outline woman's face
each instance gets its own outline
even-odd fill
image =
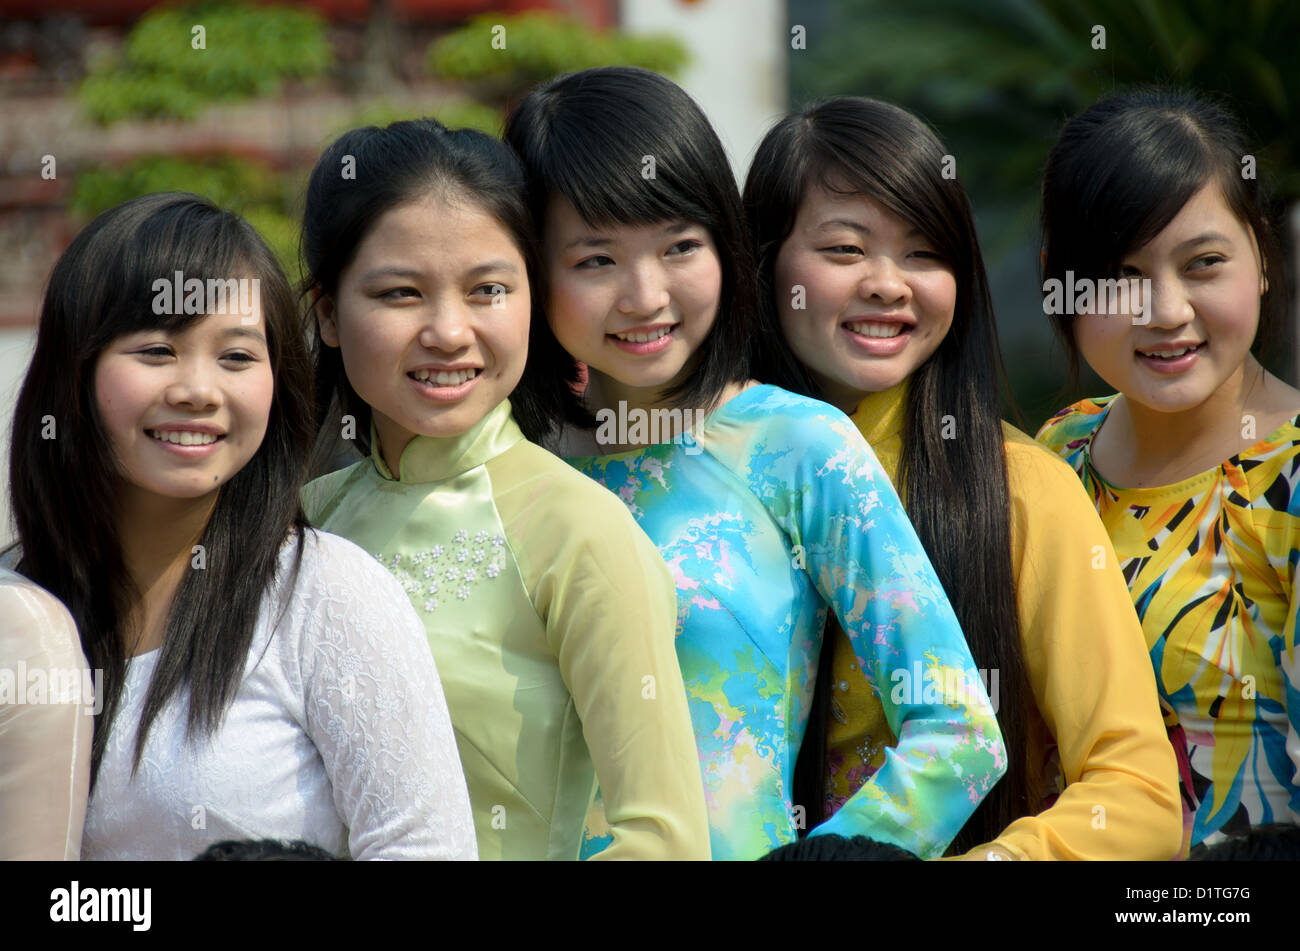
[[[413,436],[448,437],[465,433],[511,394],[520,380],[526,362],[531,302],[526,263],[512,236],[497,219],[468,197],[438,192],[393,207],[378,218],[340,279],[337,295],[318,308],[321,337],[326,345],[340,347],[348,381],[371,409],[385,459],[394,473],[402,451]]]
[[[549,286],[548,319],[556,338],[570,355],[625,387],[658,390],[681,383],[695,364],[692,359],[717,318],[722,282],[721,262],[708,228],[688,221],[670,221],[648,225],[589,226],[566,200],[555,199],[550,206],[544,239]]]
[[[106,348],[96,363],[94,381],[98,409],[126,483],[143,493],[171,499],[197,499],[208,495],[233,478],[253,457],[265,436],[275,388],[261,307],[255,296],[251,314],[209,315],[195,321],[182,331],[146,330],[118,337]]]
[[[1081,314],[1073,317],[1073,334],[1081,355],[1098,375],[1130,400],[1157,412],[1174,413],[1193,409],[1240,385],[1244,365],[1257,330],[1264,277],[1262,263],[1253,232],[1229,208],[1218,185],[1211,183],[1199,190],[1157,236],[1123,259],[1120,278],[1150,279],[1150,295],[1144,315]]]
[[[956,296],[955,273],[918,230],[867,195],[837,193],[819,185],[807,189],[790,234],[781,246],[774,265],[774,291],[784,338],[832,403],[851,413],[865,394],[890,388],[908,377],[933,354],[952,325]]]

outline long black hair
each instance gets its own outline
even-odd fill
[[[1226,106],[1183,89],[1146,86],[1103,99],[1066,122],[1050,152],[1043,176],[1041,216],[1044,279],[1065,280],[1067,268],[1088,279],[1117,278],[1123,258],[1156,237],[1203,186],[1216,182],[1232,212],[1253,231],[1262,258],[1268,285],[1260,303],[1260,323],[1251,352],[1264,361],[1275,349],[1287,319],[1288,290],[1284,257],[1271,224],[1271,203],[1249,163],[1252,155],[1241,123]],[[1053,326],[1068,353],[1071,385],[1078,380],[1079,354],[1069,314],[1053,314]]]
[[[912,522],[954,608],[977,665],[998,671],[1004,694],[997,716],[1009,752],[1007,775],[982,803],[953,843],[960,852],[997,837],[1013,820],[1036,811],[1041,796],[1026,759],[1031,695],[1023,661],[1011,544],[1011,513],[998,393],[1004,379],[994,314],[969,202],[958,180],[943,178],[945,148],[917,116],[890,104],[866,98],[842,97],[814,103],[780,121],[764,138],[752,163],[744,193],[745,208],[757,250],[761,307],[775,315],[774,265],[780,248],[790,234],[804,196],[816,185],[839,193],[868,195],[920,231],[955,273],[957,293],[952,325],[937,349],[911,376],[897,480]],[[816,397],[822,396],[806,368],[791,376],[775,366],[759,369],[759,378]],[[955,417],[959,439],[942,439],[940,421],[946,414]]]
[[[676,405],[713,406],[728,384],[750,379],[753,366],[783,352],[778,325],[758,309],[753,280],[753,261],[738,190],[725,150],[701,109],[684,90],[658,73],[631,67],[593,68],[557,78],[528,93],[506,120],[504,138],[522,159],[526,171],[528,202],[539,234],[544,233],[549,205],[555,197],[566,200],[590,226],[643,225],[683,219],[707,228],[717,249],[722,271],[722,288],[715,323],[699,348],[697,365],[685,380],[663,395]],[[579,373],[574,359],[559,348],[548,326],[537,340],[540,359],[552,360],[556,349],[563,356],[549,371],[565,383],[558,415],[581,425],[595,425],[573,392]],[[646,175],[647,159],[653,159],[653,175]]]
[[[113,340],[151,327],[179,333],[203,317],[195,314],[155,315],[153,282],[179,272],[202,281],[257,277],[275,386],[265,438],[249,462],[221,488],[199,540],[206,553],[204,570],[187,571],[177,589],[135,737],[136,766],[153,721],[175,694],[189,693],[188,735],[215,730],[241,683],[263,596],[276,579],[281,545],[291,536],[296,540],[295,576],[305,523],[298,501],[311,437],[311,368],[294,296],[272,252],[246,221],[193,194],[163,193],[134,199],[98,215],[75,239],[55,265],[46,290],[34,355],[15,405],[9,486],[21,550],[19,571],[60,598],[76,622],[91,669],[103,669],[102,711],[95,719],[91,782],[97,775],[122,694],[128,649],[123,623],[142,598],[127,574],[115,520],[120,470],[98,406],[94,384],[97,361]],[[50,416],[56,438],[44,438]]]
[[[470,201],[494,218],[509,233],[524,260],[531,288],[536,288],[538,274],[536,245],[531,218],[523,198],[523,175],[516,157],[498,140],[473,129],[450,130],[435,120],[426,118],[353,129],[343,134],[325,150],[311,173],[307,191],[301,241],[305,277],[302,290],[316,295],[307,311],[312,317],[321,295],[336,297],[342,276],[377,220],[391,208],[440,190]],[[347,380],[340,348],[325,346],[316,325],[313,350],[317,387],[316,405],[322,443],[328,448],[338,427],[329,422],[349,413],[355,419],[357,448],[368,453],[371,410]],[[518,387],[510,396],[514,417],[527,438],[538,442],[551,426],[552,407],[561,403],[563,387],[539,352],[537,361],[530,355]],[[531,295],[530,339],[543,332],[550,336],[536,290]]]

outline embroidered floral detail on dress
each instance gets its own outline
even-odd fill
[[[416,606],[431,615],[448,602],[440,596],[439,582],[453,583],[456,598],[461,601],[469,600],[480,585],[500,577],[506,561],[505,538],[500,534],[493,535],[481,530],[471,534],[464,529],[454,532],[450,543],[433,545],[429,549],[408,553],[373,553],[373,557],[395,577]],[[445,567],[441,568],[436,564],[440,560]]]

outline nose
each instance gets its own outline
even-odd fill
[[[1195,314],[1189,297],[1181,280],[1173,276],[1163,277],[1157,276],[1151,280],[1150,291],[1147,311],[1151,318],[1150,325],[1156,327],[1176,329],[1194,320]]]
[[[449,353],[464,349],[472,343],[473,337],[472,320],[464,307],[453,304],[441,304],[430,308],[426,313],[424,321],[419,333],[419,343],[426,349]]]
[[[910,288],[901,271],[892,258],[886,255],[882,255],[865,259],[864,270],[858,288],[859,296],[866,300],[875,300],[888,305],[903,303],[910,297]]]
[[[627,275],[623,283],[617,309],[624,315],[640,317],[656,315],[667,307],[669,303],[667,284],[661,269],[657,262],[643,261],[628,269]]]
[[[213,409],[221,405],[223,401],[222,391],[215,378],[215,368],[207,361],[195,361],[178,364],[178,372],[165,391],[165,398],[170,405],[196,411],[205,411]]]

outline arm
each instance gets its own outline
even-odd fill
[[[1169,860],[1178,852],[1182,826],[1176,761],[1162,718],[1148,646],[1107,532],[1073,470],[1037,447],[1010,442],[1008,448],[1013,514],[1013,558],[1016,569],[1021,637],[1028,676],[1036,704],[1057,745],[1066,787],[1050,808],[1011,823],[994,842],[973,849],[964,858],[984,859],[990,847],[1017,859],[1118,860]]]
[[[309,536],[306,545],[316,544],[321,569],[311,584],[312,611],[300,645],[307,732],[323,758],[339,816],[349,829],[349,851],[354,859],[476,859],[478,854],[467,789],[441,685],[422,625],[397,581],[361,549],[335,536]]]
[[[1287,754],[1295,768],[1291,783],[1291,794],[1289,806],[1290,821],[1300,824],[1300,649],[1297,645],[1297,629],[1300,625],[1300,593],[1293,577],[1290,611],[1279,661],[1279,665],[1283,680],[1288,717],[1288,730],[1286,744]],[[1293,551],[1291,562],[1293,566],[1300,560]]]
[[[78,860],[88,795],[93,723],[93,690],[74,621],[60,602],[46,591],[17,576],[2,572],[6,577],[0,584],[0,677],[9,682],[0,684],[0,860]],[[32,693],[38,685],[32,675],[40,677],[46,694],[38,703]]]
[[[699,760],[674,642],[676,622],[676,587],[661,555],[616,496],[574,471],[574,491],[550,493],[572,507],[562,532],[554,531],[554,509],[535,522],[525,513],[513,521],[512,530],[525,533],[530,540],[515,547],[573,701],[595,769],[612,842],[594,859],[709,859],[710,839]]]
[[[821,595],[834,610],[849,639],[861,670],[868,675],[898,741],[879,770],[830,818],[810,834],[865,835],[928,858],[941,853],[1005,770],[1005,751],[994,713],[950,604],[890,482],[864,439],[848,419],[828,406],[815,418],[783,417],[770,433],[767,450],[754,459],[751,479],[761,479],[767,497],[779,500],[786,485],[790,504],[771,506]]]

